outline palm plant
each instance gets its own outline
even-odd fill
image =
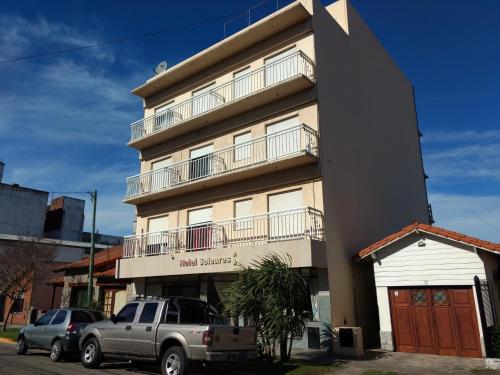
[[[291,268],[291,256],[286,257],[275,254],[270,254],[255,262],[249,267],[242,267],[235,282],[227,289],[226,294],[224,314],[229,317],[244,317],[256,328],[262,347],[264,357],[268,359],[274,359],[276,352],[276,347],[279,343],[281,361],[289,361],[293,340],[302,334],[305,327],[306,311],[309,305],[309,292],[306,280],[295,270]]]

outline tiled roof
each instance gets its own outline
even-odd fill
[[[64,276],[60,276],[52,279],[48,282],[47,281],[47,285],[62,286],[64,285]]]
[[[94,275],[96,277],[115,277],[115,267],[113,267],[109,269],[108,270],[95,272]]]
[[[98,267],[110,263],[114,264],[117,258],[121,258],[123,253],[123,249],[122,245],[118,245],[108,249],[102,250],[96,253],[94,259],[94,267]],[[89,256],[79,261],[71,263],[62,267],[55,269],[54,272],[60,271],[64,271],[74,269],[84,268],[88,268],[89,264]]]
[[[358,252],[356,256],[359,258],[363,258],[408,235],[415,232],[422,232],[431,234],[473,246],[488,251],[500,253],[500,245],[456,232],[430,225],[416,222],[402,229],[401,230],[386,237]]]

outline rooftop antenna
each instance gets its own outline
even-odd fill
[[[162,61],[153,69],[156,75],[157,75],[167,70],[167,63],[166,61]]]

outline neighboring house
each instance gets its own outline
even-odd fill
[[[221,304],[224,289],[234,278],[237,270],[270,252],[291,256],[291,263],[308,279],[311,298],[311,321],[301,346],[318,347],[321,325],[332,322],[335,327],[356,325],[351,267],[351,258],[355,251],[413,221],[430,222],[412,86],[348,1],[340,0],[325,7],[319,0],[296,1],[159,74],[133,90],[145,106],[144,118],[132,123],[129,146],[139,151],[141,173],[128,178],[125,202],[137,208],[136,232],[124,239],[124,253],[117,270],[119,278],[133,278],[135,294],[153,296],[178,295],[202,298],[215,305]]]
[[[380,326],[380,339],[382,348],[388,350],[472,357],[480,357],[485,355],[485,333],[487,329],[500,321],[500,245],[430,225],[414,223],[358,252],[357,258],[373,264],[374,280]]]
[[[67,263],[79,260],[89,253],[90,245],[89,233],[83,231],[85,200],[62,196],[54,198],[47,206],[48,192],[22,187],[16,184],[5,184],[2,180],[5,164],[0,161],[0,250],[13,244],[33,241],[50,246],[55,246],[57,251],[53,263],[49,268],[57,268]],[[54,295],[52,290],[47,284],[48,279],[39,282],[19,300],[13,302],[15,307],[11,322],[15,324],[23,324],[30,320],[33,309],[33,316],[50,308],[54,303],[58,304],[61,298],[60,291]],[[96,235],[96,251],[122,243],[123,237],[103,235]],[[0,294],[0,317],[2,321],[12,302],[6,297]]]
[[[108,316],[119,311],[131,296],[130,288],[126,291],[131,282],[127,280],[118,280],[115,278],[116,268],[116,260],[120,258],[123,254],[123,247],[120,245],[99,252],[95,255],[94,262],[94,277],[93,302],[99,306],[102,311]],[[86,307],[87,301],[88,273],[89,269],[89,257],[76,262],[55,269],[54,272],[64,272],[63,276],[56,277],[48,283],[55,288],[62,287],[62,298],[60,303],[60,307]],[[57,308],[59,305],[54,304],[51,308]]]

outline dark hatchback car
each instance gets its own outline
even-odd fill
[[[78,342],[80,337],[80,333],[86,325],[92,323],[103,320],[104,316],[101,312],[81,309],[58,309],[49,311],[41,317],[34,323],[28,325],[21,329],[17,341],[17,354],[21,355],[26,353],[29,348],[50,350],[50,360],[59,362],[66,353],[78,353]]]

